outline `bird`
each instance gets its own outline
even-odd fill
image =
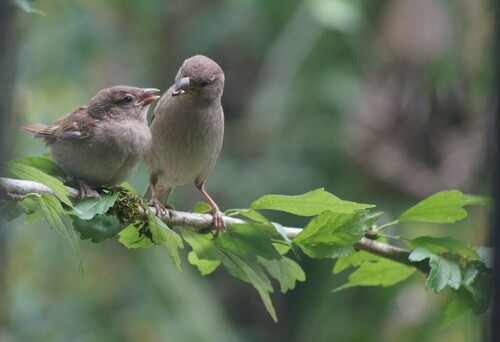
[[[224,116],[221,100],[223,93],[225,77],[223,71],[219,65],[208,57],[201,55],[196,55],[185,60],[179,70],[175,78],[175,82],[162,96],[156,105],[150,127],[152,135],[152,145],[150,150],[146,155],[146,163],[149,173],[149,190],[151,194],[149,205],[154,206],[157,213],[166,213],[166,209],[159,199],[161,195],[166,206],[170,195],[175,186],[193,183],[211,208],[209,212],[213,217],[213,226],[216,230],[215,239],[226,226],[222,214],[216,203],[209,195],[205,189],[205,184],[208,177],[215,165],[222,147],[224,128]]]
[[[55,121],[52,125],[36,124],[27,124],[20,126],[21,130],[32,133],[34,138],[42,138],[50,152],[51,157],[65,172],[69,176],[79,182],[82,199],[88,197],[100,197],[98,192],[92,188],[105,186],[110,187],[118,185],[127,179],[140,162],[151,145],[151,134],[147,120],[147,112],[150,104],[161,97],[155,94],[161,90],[154,88],[141,88],[126,86],[114,86],[99,91],[91,100],[88,105],[80,107],[71,113]]]

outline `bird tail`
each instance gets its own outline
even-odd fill
[[[33,133],[33,138],[53,138],[53,128],[50,126],[45,125],[36,123],[37,124],[25,124],[20,126],[19,129],[26,132]]]

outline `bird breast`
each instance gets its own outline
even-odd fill
[[[192,182],[196,180],[205,180],[214,166],[218,157],[222,143],[224,126],[222,109],[220,104],[198,108],[194,106],[187,108],[168,108],[160,113],[155,113],[156,117],[151,127],[153,142],[149,163],[153,172],[159,175],[159,182],[172,186],[180,185]]]

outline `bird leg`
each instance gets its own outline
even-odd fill
[[[99,193],[95,190],[89,187],[84,181],[80,180],[78,181],[80,188],[80,196],[81,200],[85,199],[86,198],[92,198],[90,197],[96,198],[100,198],[100,197]]]
[[[154,184],[151,184],[150,188],[151,190],[151,198],[149,202],[148,203],[149,206],[153,206],[155,208],[156,212],[156,216],[158,216],[159,217],[168,213],[168,211],[165,207],[160,201]]]
[[[213,239],[215,239],[219,236],[220,232],[226,228],[226,223],[224,222],[223,215],[217,205],[205,190],[203,181],[202,183],[194,183],[200,192],[211,208],[211,210],[207,212],[213,216],[213,225],[216,231],[215,235],[214,235]]]

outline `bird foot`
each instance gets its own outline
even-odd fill
[[[212,224],[216,231],[212,239],[213,240],[217,239],[221,231],[222,231],[226,229],[226,224],[223,218],[223,214],[218,208],[214,208],[208,212],[206,212],[210,214],[213,216],[213,220]]]
[[[79,182],[80,186],[80,196],[81,200],[85,199],[86,198],[101,198],[101,197],[97,191],[93,189],[88,186],[82,181]]]
[[[150,206],[154,207],[155,209],[155,213],[157,217],[161,217],[167,215],[167,213],[170,217],[170,213],[168,209],[157,199],[151,199],[148,204]]]

